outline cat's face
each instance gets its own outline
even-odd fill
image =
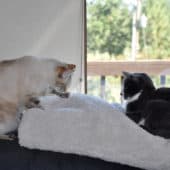
[[[144,73],[133,73],[123,72],[122,85],[121,93],[122,97],[126,100],[131,98],[137,94],[138,94],[143,91],[145,90],[154,89],[154,86],[152,81],[148,75]]]
[[[57,66],[55,70],[56,74],[55,85],[56,89],[60,92],[66,92],[71,82],[72,77],[74,70],[75,72],[76,65],[72,64],[63,64],[65,65]]]
[[[122,83],[121,94],[122,96],[125,100],[132,97],[136,94],[140,92],[142,89],[142,88],[139,78],[132,74],[127,72],[123,72]]]

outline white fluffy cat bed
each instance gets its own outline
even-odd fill
[[[170,170],[170,142],[160,137],[153,136],[142,129],[130,120],[120,111],[104,101],[98,98],[80,94],[72,94],[70,98],[66,99],[59,98],[55,96],[43,97],[41,100],[43,106],[45,110],[35,109],[31,109],[25,112],[19,128],[19,139],[20,145],[33,149],[37,149],[68,153],[72,153],[94,157],[113,162],[117,162],[150,170]]]

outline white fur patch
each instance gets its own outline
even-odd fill
[[[142,89],[141,91],[137,93],[131,97],[128,97],[125,101],[124,99],[122,105],[125,110],[126,108],[128,103],[134,102],[134,101],[138,100],[142,92]]]
[[[135,101],[138,100],[142,92],[142,89],[141,91],[137,93],[131,97],[129,97],[126,99],[127,103],[130,103]]]
[[[138,124],[139,125],[144,125],[145,123],[145,119],[143,117],[143,120],[142,118]]]

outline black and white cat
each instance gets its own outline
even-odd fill
[[[127,116],[145,129],[151,133],[155,135],[161,136],[166,138],[170,138],[170,88],[160,88],[156,89],[151,79],[147,74],[143,73],[135,73],[123,72],[122,80],[122,84],[121,95],[125,104],[125,108],[126,114]]]

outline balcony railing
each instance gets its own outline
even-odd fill
[[[166,81],[166,75],[170,75],[170,61],[164,61],[166,60],[160,61],[156,60],[152,61],[148,60],[150,61],[89,61],[87,64],[87,75],[90,76],[100,76],[100,96],[103,97],[105,96],[105,92],[106,76],[121,76],[122,72],[122,71],[135,72],[144,72],[150,75],[155,75],[160,76],[160,83],[162,86],[165,85]]]

